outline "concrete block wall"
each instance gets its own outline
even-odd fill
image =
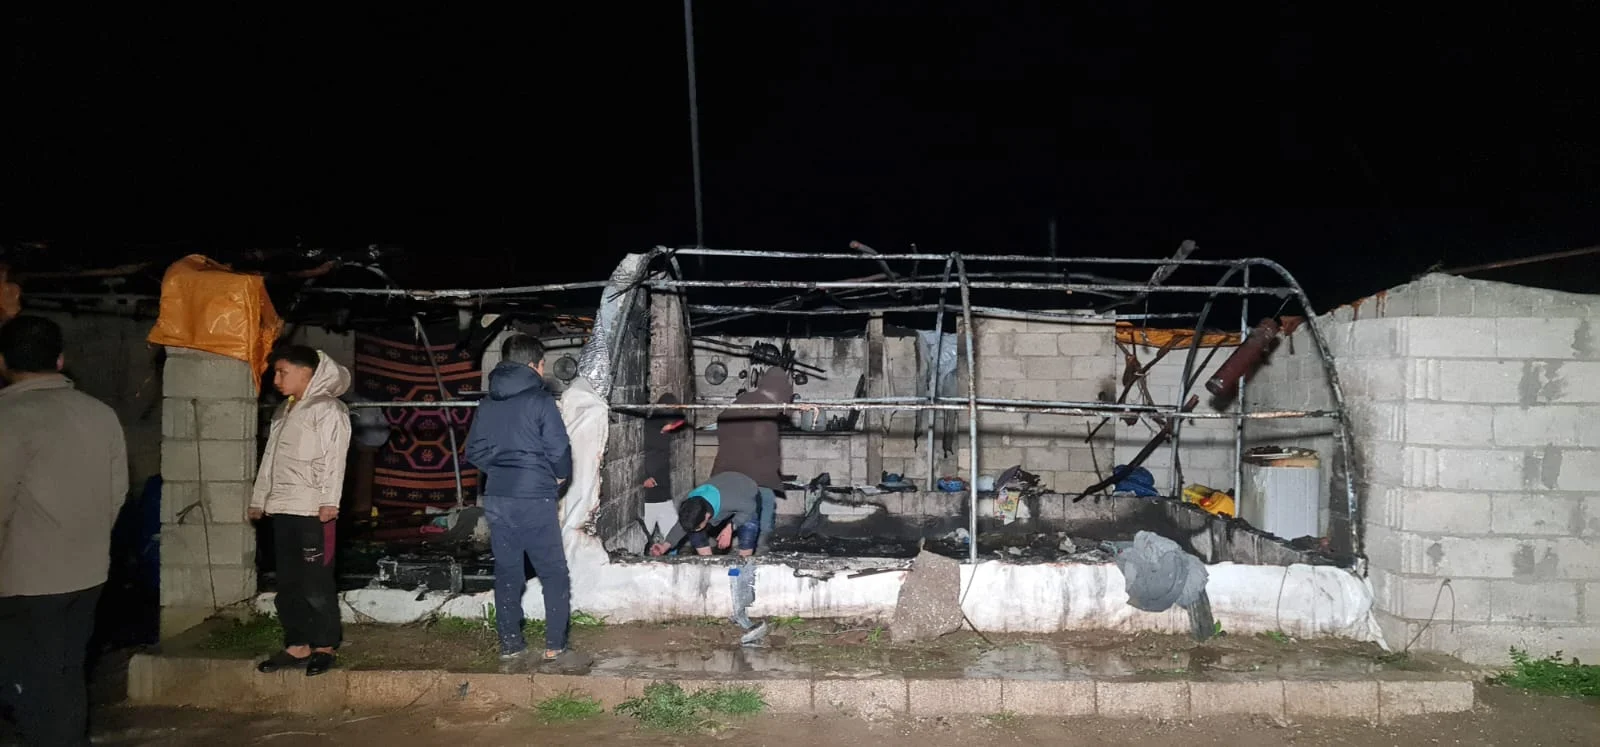
[[[1179,447],[1184,485],[1197,483],[1221,490],[1233,489],[1235,480],[1235,419],[1198,419],[1187,421],[1182,427]],[[1148,388],[1155,404],[1168,406],[1179,404],[1187,349],[1180,347],[1170,352],[1147,373]],[[1157,427],[1147,419],[1130,427],[1120,420],[1114,421],[1116,437],[1115,463],[1128,463],[1154,436]],[[1205,383],[1227,359],[1233,348],[1220,348],[1206,361],[1211,349],[1202,347],[1196,354],[1195,367],[1200,372],[1195,385],[1188,393],[1201,396],[1196,412],[1219,412],[1218,405],[1204,387]],[[1172,483],[1172,446],[1168,443],[1156,449],[1143,466],[1153,474],[1157,490],[1167,493]],[[1150,362],[1159,351],[1159,347],[1138,345],[1133,347],[1142,365]],[[1127,403],[1143,404],[1141,390],[1136,386],[1129,394]],[[1117,364],[1119,395],[1122,363]],[[1229,403],[1220,405],[1223,411],[1231,411],[1233,406]]]
[[[167,348],[162,409],[161,469],[164,480],[162,501],[161,634],[165,638],[192,627],[221,607],[247,599],[256,593],[255,532],[246,515],[257,463],[257,388],[249,364],[213,354],[180,348]]]
[[[1115,329],[1111,323],[1068,324],[1004,319],[977,319],[975,328],[977,387],[979,397],[1065,401],[1114,401],[1118,393],[1118,357],[1115,351]],[[979,473],[992,476],[1016,463],[1039,475],[1044,483],[1059,492],[1076,492],[1088,487],[1111,470],[1117,425],[1109,424],[1100,430],[1092,442],[1086,436],[1098,420],[1076,416],[984,412],[979,414]],[[957,455],[957,471],[965,477],[969,458],[964,446]],[[964,415],[959,431],[963,442],[968,431]]]
[[[1600,656],[1600,606],[1591,597],[1600,590],[1600,398],[1600,298],[1444,276],[1430,276],[1325,316],[1353,421],[1364,510],[1365,539],[1378,618],[1390,643],[1446,652],[1475,662],[1502,663],[1513,645],[1541,655],[1559,650],[1588,661]],[[1272,400],[1265,385],[1251,393]]]

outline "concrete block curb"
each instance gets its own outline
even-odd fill
[[[295,671],[262,676],[254,671],[252,661],[135,655],[128,665],[128,698],[134,705],[187,706],[238,712],[331,713],[445,704],[471,708],[530,707],[554,695],[576,691],[596,698],[608,709],[642,693],[651,682],[670,680],[689,690],[731,686],[760,689],[773,713],[893,712],[921,716],[974,716],[1007,712],[1032,716],[1092,716],[1123,719],[1181,720],[1219,716],[1254,715],[1294,718],[1331,717],[1386,723],[1407,716],[1470,711],[1475,705],[1474,682],[1463,674],[1405,672],[1346,679],[1281,679],[1273,676],[1218,679],[1091,679],[917,678],[816,679],[800,677],[735,680],[705,677],[516,675],[414,671],[337,670],[313,679]]]

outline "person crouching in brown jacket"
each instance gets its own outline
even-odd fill
[[[287,668],[305,668],[307,676],[322,674],[335,666],[335,651],[343,639],[334,569],[335,529],[352,429],[347,406],[338,398],[350,388],[351,373],[318,350],[303,346],[286,346],[273,354],[274,386],[287,398],[274,413],[249,508],[251,520],[271,517],[277,581],[276,608],[284,633],[285,648],[258,664],[258,672],[270,673]]]

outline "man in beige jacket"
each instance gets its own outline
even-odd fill
[[[350,388],[351,373],[319,351],[305,346],[288,346],[274,352],[274,386],[287,398],[274,413],[249,507],[252,521],[271,516],[277,580],[276,607],[285,638],[285,648],[258,664],[258,671],[269,673],[288,668],[305,668],[307,676],[320,675],[333,667],[342,632],[334,569],[335,531],[352,428],[347,406],[338,398]]]
[[[87,745],[87,697],[84,665],[98,598],[108,575],[112,526],[126,496],[129,482],[124,433],[113,409],[78,390],[63,374],[63,336],[60,327],[45,318],[18,315],[0,327],[0,376],[9,384],[0,390],[0,699],[12,705],[25,744]]]

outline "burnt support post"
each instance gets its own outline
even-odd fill
[[[938,360],[942,351],[942,337],[945,309],[946,291],[941,289],[939,293],[938,307],[935,325],[935,348],[933,359],[928,362],[929,367],[928,404],[934,404],[938,396],[937,388],[938,380]],[[937,411],[929,410],[926,437],[926,447],[928,462],[928,489],[932,489],[937,481],[937,461],[934,442],[937,423],[940,416]],[[941,283],[948,284],[955,259],[953,255],[946,260]]]
[[[963,317],[963,333],[968,374],[967,378],[969,429],[969,561],[976,565],[978,552],[978,475],[979,459],[978,428],[974,331],[969,286],[963,260],[960,254],[952,254],[951,258],[957,268]]]
[[[882,313],[873,313],[868,321],[866,337],[867,369],[866,373],[867,389],[871,396],[878,397],[885,396],[884,358],[885,354],[884,321]],[[884,436],[891,415],[868,412],[863,413],[866,449],[865,462],[868,481],[874,484],[883,471],[882,455]]]
[[[1234,494],[1236,501],[1243,497],[1242,479],[1243,475],[1242,462],[1245,449],[1245,420],[1242,416],[1246,409],[1245,395],[1246,375],[1241,373],[1238,380],[1237,391],[1234,404],[1235,412],[1241,416],[1235,424],[1235,457],[1233,465],[1234,479]],[[1249,295],[1241,297],[1240,326],[1241,345],[1250,333],[1248,317],[1249,311]],[[1250,288],[1250,271],[1247,265],[1242,271],[1242,285],[1246,288]],[[1237,514],[1237,504],[1234,512]]]

